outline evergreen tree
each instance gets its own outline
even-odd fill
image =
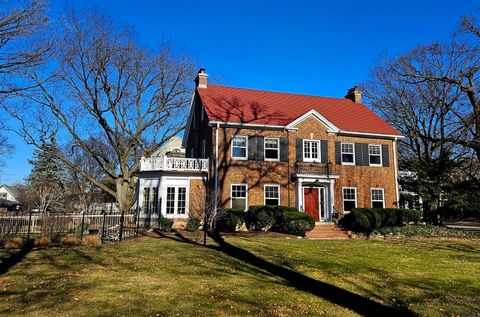
[[[50,142],[43,142],[40,149],[35,150],[33,159],[28,162],[32,165],[32,170],[27,180],[29,186],[35,200],[35,204],[40,212],[53,211],[62,211],[63,207],[66,185],[66,173],[65,168],[61,161],[56,158],[52,153],[58,153],[59,149],[56,141],[53,137]]]

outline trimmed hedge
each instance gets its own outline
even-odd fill
[[[387,227],[402,226],[410,222],[418,223],[421,219],[423,215],[423,212],[418,210],[386,208],[356,208],[339,220],[339,225],[345,228],[356,232],[360,232],[369,234],[380,228]]]
[[[273,231],[285,233],[300,236],[304,236],[307,232],[312,230],[315,226],[315,222],[313,217],[302,212],[294,210],[285,210],[277,220],[275,224],[271,229]]]
[[[251,206],[246,214],[245,223],[248,230],[253,231],[273,231],[295,235],[304,236],[309,231],[313,229],[315,225],[314,218],[302,212],[300,212],[295,208],[283,206],[266,206],[261,205],[257,206]]]
[[[240,209],[227,209],[223,215],[217,220],[215,230],[222,232],[234,232],[244,223],[245,219],[245,211]]]

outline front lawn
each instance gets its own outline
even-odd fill
[[[241,237],[230,236],[216,241],[209,239],[209,249],[181,239],[144,237],[98,248],[81,247],[34,250],[24,255],[5,261],[11,254],[1,250],[0,258],[4,258],[0,272],[0,315],[69,316],[248,316],[354,316],[358,314],[450,316],[454,315],[471,316],[480,314],[480,242],[464,240],[431,240],[381,241],[377,240],[317,241],[291,238]],[[4,272],[7,265],[12,267]]]

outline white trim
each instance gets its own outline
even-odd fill
[[[266,187],[276,187],[278,190],[278,206],[282,205],[281,204],[281,195],[280,191],[281,189],[279,184],[265,184],[264,187],[264,205],[266,205]],[[272,199],[274,198],[270,198],[268,199]]]
[[[376,167],[382,167],[383,165],[383,160],[382,145],[380,144],[368,144],[368,154],[369,166]],[[370,146],[374,147],[378,147],[380,150],[379,149],[380,163],[378,164],[372,164],[370,160],[370,156],[373,154],[370,154]]]
[[[345,197],[344,190],[347,189],[353,189],[355,193],[355,208],[357,208],[358,197],[357,194],[357,188],[355,187],[342,187],[342,207],[344,214],[351,212],[351,210],[349,211],[345,211],[345,205],[344,207]],[[349,199],[346,201],[354,201],[350,199]]]
[[[355,143],[353,142],[341,142],[340,145],[341,163],[341,165],[356,165],[355,152]],[[345,152],[345,154],[352,154],[353,158],[353,162],[343,162],[343,149],[342,145],[345,144],[351,144],[354,152],[350,153]]]
[[[264,137],[264,161],[271,161],[276,162],[280,161],[280,138],[276,137]],[[266,149],[267,151],[266,144],[266,139],[275,140],[277,141],[277,158],[275,159],[270,158],[266,158]],[[247,159],[248,157],[248,152],[247,154]],[[248,143],[247,146],[248,148]]]
[[[248,160],[248,136],[240,135],[234,135],[233,137],[232,135],[231,146],[231,158],[235,160]],[[234,139],[237,138],[244,138],[245,140],[245,157],[236,157],[233,155]]]
[[[382,138],[394,138],[392,139],[401,138],[405,137],[401,135],[382,134],[378,133],[358,132],[343,130],[339,130],[337,133],[341,135],[347,135],[362,136],[366,136]]]
[[[209,121],[209,125],[214,125],[221,124],[227,126],[244,127],[249,128],[247,127],[262,128],[269,128],[285,130],[287,128],[284,126],[279,125],[259,124],[252,123],[232,122],[221,121],[215,120],[211,120],[213,121]],[[297,129],[292,129],[295,130]]]
[[[302,147],[303,161],[306,162],[321,162],[321,140],[305,139],[303,139],[303,149]],[[318,157],[317,159],[307,158],[305,156],[305,142],[314,142],[318,144],[318,150],[317,155],[318,153]]]
[[[231,184],[230,187],[230,208],[232,208],[233,202],[232,192],[233,186],[245,186],[246,192],[245,200],[246,199],[245,209],[246,207],[245,211],[248,210],[249,205],[248,202],[248,184],[246,183],[237,183],[235,184]]]
[[[322,180],[337,179],[341,176],[337,174],[324,175],[320,175],[304,174],[296,174],[294,175],[298,178],[309,179],[309,180],[313,179],[313,180],[317,179]]]
[[[385,193],[384,188],[371,188],[370,192],[371,200],[371,206],[373,209],[373,204],[374,200],[373,199],[373,190],[381,190],[382,192],[382,201],[383,207],[381,208],[385,208]],[[380,202],[379,200],[375,200],[375,202]]]
[[[186,129],[182,140],[182,147],[186,147],[190,131],[192,117],[193,107],[194,109],[193,105],[195,98],[196,93],[195,90],[192,94],[192,96],[190,102],[190,109],[187,121]]]
[[[398,179],[397,160],[397,153],[396,144],[397,140],[396,137],[393,141],[393,151],[394,171],[394,176],[395,188],[396,204],[395,208],[399,208],[399,190]]]
[[[334,132],[338,133],[340,130],[332,123],[323,116],[317,111],[313,109],[312,109],[296,119],[289,123],[286,127],[288,129],[294,128],[297,125],[310,117],[313,117],[319,121],[327,127],[327,132]]]

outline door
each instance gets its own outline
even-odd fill
[[[305,213],[310,215],[313,216],[316,222],[320,221],[319,212],[319,188],[311,187],[305,187],[304,190],[304,207]]]

